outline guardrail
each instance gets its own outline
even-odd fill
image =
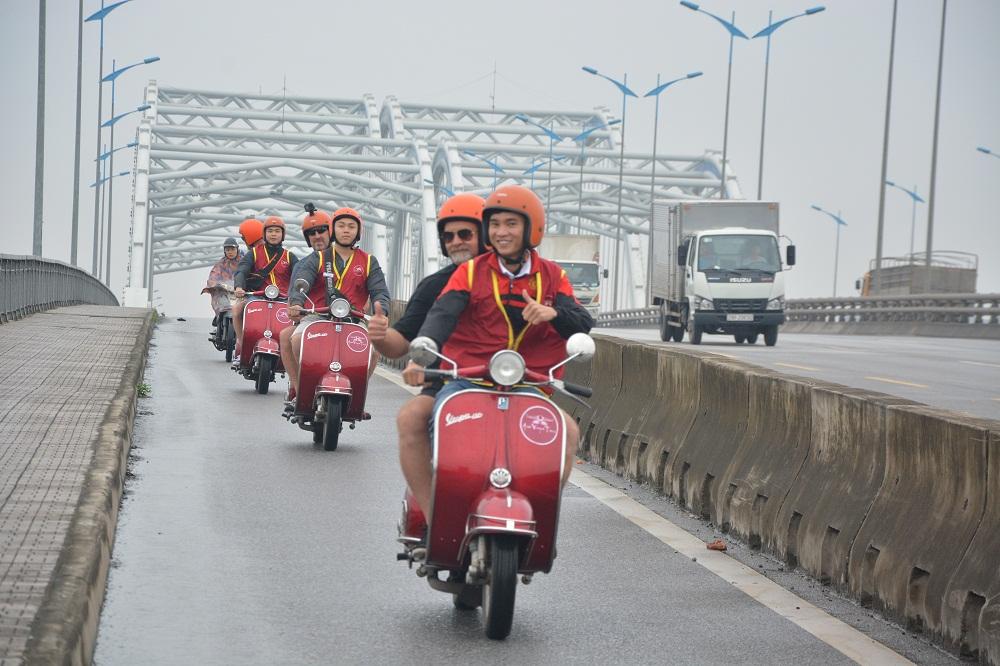
[[[785,312],[788,322],[812,322],[846,324],[868,322],[907,322],[970,325],[1000,325],[1000,294],[931,294],[882,297],[853,297],[843,298],[797,299],[787,301]],[[615,327],[619,328],[653,326],[659,323],[659,309],[655,307],[600,313],[595,318],[597,327]]]
[[[0,323],[16,320],[31,314],[56,307],[81,304],[109,305],[118,306],[118,301],[112,292],[98,280],[83,270],[62,262],[38,257],[0,254]]]

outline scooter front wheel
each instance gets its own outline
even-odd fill
[[[514,610],[519,556],[518,542],[511,536],[497,536],[491,539],[490,550],[490,561],[487,580],[483,588],[483,605],[486,636],[491,639],[502,640],[508,636],[511,630]]]
[[[259,359],[258,370],[258,374],[256,380],[256,390],[258,394],[267,394],[269,389],[269,385],[273,378],[273,370],[275,361],[273,357],[262,354]]]
[[[322,441],[324,450],[328,451],[332,451],[336,450],[342,425],[341,418],[342,403],[340,399],[333,396],[324,396],[326,417],[323,426],[323,432]]]

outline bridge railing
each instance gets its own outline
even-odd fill
[[[880,297],[853,297],[788,300],[785,313],[789,322],[851,323],[872,322],[909,322],[1000,326],[1000,294],[932,294],[928,295],[907,295]],[[595,318],[597,327],[640,327],[658,325],[660,311],[654,307],[602,313]]]
[[[0,323],[16,320],[33,313],[61,306],[83,304],[108,305],[120,305],[112,292],[98,280],[84,270],[59,261],[36,257],[0,254]]]

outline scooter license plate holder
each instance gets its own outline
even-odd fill
[[[726,314],[726,322],[754,322],[754,314]]]

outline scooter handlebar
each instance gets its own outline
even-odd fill
[[[265,290],[259,290],[257,291],[245,291],[245,296],[265,296]],[[283,293],[279,293],[275,300],[287,300],[287,295]]]

